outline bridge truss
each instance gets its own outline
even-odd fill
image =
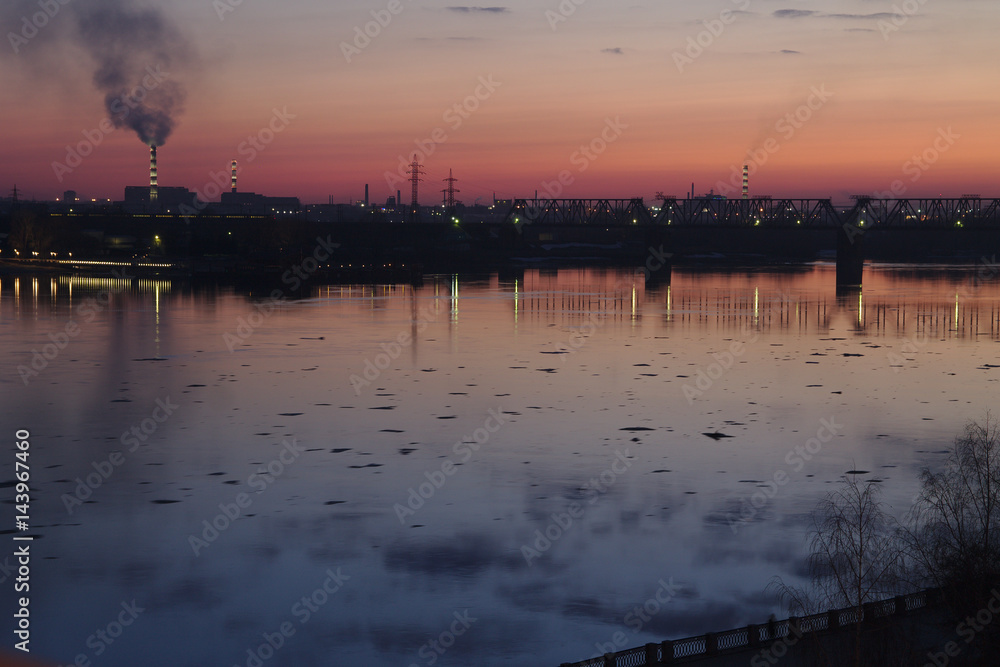
[[[647,208],[641,198],[623,199],[515,199],[505,221],[517,224],[608,226],[651,226],[662,225],[695,226],[707,225],[836,228],[847,224],[862,227],[911,228],[1000,227],[1000,199],[967,196],[959,198],[881,199],[856,197],[853,206],[836,206],[828,199],[757,198],[731,199],[708,197],[681,199],[667,197],[659,207]]]
[[[615,226],[648,225],[653,224],[651,214],[640,197],[630,199],[515,199],[507,216],[507,221],[517,223],[555,225]]]

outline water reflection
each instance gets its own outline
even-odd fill
[[[872,268],[867,275],[865,288],[833,286],[829,267],[817,266],[808,271],[780,274],[674,270],[672,284],[648,286],[642,275],[629,270],[603,269],[526,270],[513,280],[500,281],[495,273],[486,280],[470,279],[462,289],[459,275],[434,276],[423,285],[326,285],[313,288],[312,296],[327,301],[364,302],[371,311],[394,309],[402,298],[412,310],[419,300],[430,297],[448,299],[451,324],[460,322],[461,290],[469,290],[469,298],[482,294],[510,294],[510,313],[515,324],[523,316],[593,313],[636,321],[649,316],[661,317],[664,323],[712,323],[721,328],[739,329],[747,324],[810,333],[827,332],[834,317],[847,313],[857,333],[894,335],[915,328],[933,335],[967,337],[1000,336],[1000,306],[995,299],[996,285],[977,283],[973,269],[965,277],[955,272],[901,271]],[[47,278],[7,278],[0,281],[0,295],[13,301],[14,312],[37,317],[79,305],[80,300],[97,296],[107,300],[116,295],[129,303],[151,303],[158,318],[161,298],[175,290],[174,281],[157,279],[128,279],[64,276]],[[210,311],[223,299],[242,293],[238,288],[197,287],[183,286],[171,306],[194,299]]]
[[[762,591],[771,576],[801,577],[808,509],[846,470],[860,468],[880,477],[893,509],[905,511],[923,465],[933,465],[966,419],[980,417],[997,391],[991,344],[1000,338],[1000,287],[969,272],[870,266],[863,289],[837,292],[832,265],[782,270],[674,271],[669,284],[649,284],[633,271],[601,268],[517,271],[477,276],[430,276],[420,285],[319,285],[255,318],[272,288],[199,286],[176,281],[30,277],[0,279],[0,350],[8,361],[9,413],[36,434],[38,562],[38,643],[63,663],[93,652],[86,639],[124,601],[136,600],[147,611],[100,659],[103,665],[247,664],[249,651],[287,620],[297,629],[277,659],[282,664],[427,665],[425,646],[466,609],[476,621],[437,664],[555,664],[588,657],[621,630],[631,645],[764,620],[776,606]],[[835,419],[843,429],[747,521],[736,521],[745,502],[817,428],[821,419]],[[66,502],[165,398],[179,406],[78,506]],[[680,592],[638,631],[626,623],[627,612],[655,594],[661,580],[673,579]],[[302,624],[292,609],[339,567],[350,579]],[[196,555],[190,545],[242,492],[252,501]],[[72,320],[80,331],[24,382],[20,374]],[[302,448],[257,494],[253,476],[276,461],[288,438]],[[631,464],[595,497],[593,484],[621,455]],[[486,441],[476,435],[493,409],[510,416]],[[565,518],[575,502],[583,507],[570,526]],[[716,430],[734,437],[716,441],[702,435]]]

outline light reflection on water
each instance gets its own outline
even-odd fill
[[[436,664],[556,664],[589,657],[621,631],[628,646],[761,621],[778,608],[762,591],[773,574],[793,579],[801,574],[809,509],[847,469],[864,469],[884,480],[884,498],[901,514],[915,491],[918,469],[935,463],[966,420],[982,416],[996,392],[995,346],[1000,339],[1000,286],[966,271],[887,267],[868,269],[864,290],[836,293],[831,265],[783,270],[675,271],[670,284],[646,285],[629,271],[608,269],[531,270],[475,277],[439,276],[419,286],[317,286],[310,297],[270,309],[254,307],[270,290],[250,295],[153,279],[126,286],[94,279],[4,278],[0,283],[0,336],[10,428],[31,428],[37,540],[32,602],[38,652],[67,663],[82,652],[103,665],[247,665],[248,653],[287,622],[294,631],[269,664],[425,665],[437,654],[431,646],[466,609],[475,621]],[[98,656],[92,635],[133,598],[146,611]],[[126,458],[82,505],[65,506],[78,484],[116,449]],[[18,373],[73,321],[80,330],[25,386]],[[662,579],[679,585],[677,596],[641,625],[626,614],[655,595]],[[304,619],[303,605],[338,567],[349,579]],[[835,436],[806,458],[801,447],[817,435],[823,420],[840,425]],[[747,503],[780,470],[789,480],[757,508]],[[191,541],[213,520],[226,527],[195,556]],[[249,502],[235,522],[217,518],[243,494]],[[178,406],[164,422],[149,421],[161,399]],[[146,439],[130,453],[121,436],[135,426]],[[293,440],[303,450],[282,463],[282,443]]]

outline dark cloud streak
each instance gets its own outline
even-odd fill
[[[782,9],[773,11],[773,16],[779,18],[802,18],[815,16],[820,13],[813,10],[785,9]]]
[[[488,6],[484,7],[480,6],[449,6],[445,8],[450,11],[462,13],[491,13],[495,14],[506,13],[510,11],[508,7],[504,6]]]
[[[890,19],[895,15],[890,12],[882,12],[866,14],[848,13],[826,13],[813,10],[789,9],[780,9],[774,11],[772,15],[776,18],[792,19],[811,18],[826,18],[856,20],[873,20]]]

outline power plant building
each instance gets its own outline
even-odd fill
[[[200,214],[232,216],[271,216],[275,217],[296,216],[302,212],[300,200],[295,197],[271,197],[251,192],[240,192],[237,188],[237,163],[234,159],[231,164],[231,191],[221,193],[221,199],[218,203],[201,201],[198,193],[183,187],[166,187],[158,184],[157,146],[150,146],[150,178],[148,187],[126,186],[124,202],[117,202],[125,212],[134,215],[181,215],[196,216]]]
[[[206,205],[198,200],[197,193],[182,187],[170,187],[160,186],[155,188],[155,196],[151,193],[152,187],[140,186],[126,186],[124,201],[120,203],[123,210],[130,214],[182,214],[190,210],[199,211],[204,210]]]
[[[299,199],[295,197],[272,197],[250,192],[241,192],[233,191],[221,193],[221,203],[208,205],[215,212],[222,215],[268,215],[280,217],[298,215],[301,211],[301,204]]]

